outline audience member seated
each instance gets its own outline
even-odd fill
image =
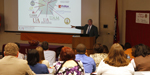
[[[5,56],[0,60],[0,75],[35,75],[35,73],[30,69],[29,65],[28,65],[26,60],[18,59],[17,57],[19,53],[19,49],[17,45],[14,43],[9,43],[5,45],[4,50],[5,50],[4,53]]]
[[[57,75],[84,75],[84,70],[83,65],[81,61],[75,60],[75,54],[73,50],[71,48],[67,47],[63,47],[60,53],[60,61],[56,61],[58,62],[54,63],[54,67],[55,67],[53,71],[54,74]]]
[[[45,59],[43,49],[43,48],[39,46],[35,49],[38,51],[39,55],[39,63],[41,64],[45,64],[47,67],[48,69],[50,66],[50,65],[48,61],[46,60]]]
[[[134,57],[132,54],[132,50],[131,45],[130,43],[125,43],[125,51],[124,51],[126,55],[129,55],[132,60]]]
[[[92,60],[94,59],[85,55],[86,49],[85,45],[81,44],[80,44],[78,45],[77,45],[76,49],[77,53],[76,56],[76,60],[78,60],[82,61],[85,71],[85,73],[90,73],[95,72],[96,68],[96,65],[94,60]]]
[[[98,43],[99,44],[95,44],[94,47],[94,54],[91,54],[90,57],[92,57],[94,60],[96,64],[96,66],[97,68],[102,59],[106,58],[108,55],[107,53],[102,53],[107,51],[104,51],[104,49],[103,45],[102,45]]]
[[[108,47],[105,45],[103,45],[103,49],[104,47],[103,52],[103,53],[107,53],[108,55],[109,52]]]
[[[114,44],[113,44],[109,52],[107,57],[103,60],[101,61],[98,67],[97,74],[98,75],[134,75],[134,68],[132,64],[131,65],[130,60],[127,59],[123,49],[120,44],[116,43]]]
[[[51,65],[53,65],[53,64],[56,60],[56,53],[53,51],[49,50],[49,46],[48,42],[44,41],[44,43],[43,41],[41,47],[43,48],[44,52],[45,61],[46,60],[48,60]]]
[[[135,58],[131,60],[132,63],[136,71],[150,71],[150,53],[147,47],[148,46],[143,45],[145,44],[140,44],[135,46],[134,46],[132,50],[133,50],[133,55]]]
[[[19,52],[18,57],[20,59],[25,59],[25,58],[24,54],[23,54]],[[16,42],[14,43],[17,44],[17,45],[20,50],[20,44]]]
[[[44,64],[37,63],[39,62],[39,54],[37,50],[33,49],[31,50],[29,50],[27,54],[27,60],[29,65],[32,70],[33,71],[37,74],[48,74],[49,72],[47,66]]]

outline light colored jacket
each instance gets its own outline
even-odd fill
[[[0,75],[35,75],[35,73],[30,69],[29,65],[28,65],[26,60],[18,59],[17,57],[13,56],[7,56],[3,57],[0,61]]]

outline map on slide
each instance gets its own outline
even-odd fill
[[[57,1],[58,0],[40,0],[37,2],[36,2],[33,0],[32,0],[30,4],[31,4],[31,10],[33,10],[31,16],[29,17],[34,18],[35,16],[35,20],[33,19],[33,22],[36,23],[40,23],[39,18],[39,16],[43,14],[47,16],[46,17],[49,15],[53,15],[53,11],[55,11],[54,8],[54,7],[58,5],[56,5]],[[46,22],[44,23],[50,23],[48,18],[43,18],[44,21],[42,23]],[[56,12],[54,13],[58,14],[60,17],[61,15]],[[60,18],[58,17],[52,17],[58,19]],[[35,6],[35,4],[38,4],[38,6]],[[38,14],[37,16],[38,12],[40,12],[39,15]],[[36,10],[34,12],[34,10],[35,8]],[[33,6],[33,7],[32,8],[32,6]],[[34,9],[33,9],[33,8],[34,8]]]
[[[56,5],[57,0],[51,0],[53,1],[49,0],[39,0],[39,2],[37,2],[31,1],[31,6],[34,6],[36,2],[38,5],[39,3],[39,6],[35,6],[35,8],[39,8],[36,10],[39,11],[37,10],[41,11],[41,14],[47,14],[45,15],[49,14],[52,15],[54,13],[52,12],[54,9],[55,4]],[[33,13],[37,13],[35,12],[33,11]]]
[[[51,29],[49,28],[53,28],[53,29],[53,31],[59,31],[61,27],[62,28],[66,28],[64,32],[71,31],[71,30],[73,31],[73,29],[70,29],[70,25],[81,25],[81,0],[18,0],[18,11],[19,15],[18,25],[18,30],[25,30],[40,31],[38,30],[45,31],[43,30],[48,31]],[[75,30],[74,30],[75,33],[77,31]],[[54,28],[58,28],[56,29],[54,29]]]

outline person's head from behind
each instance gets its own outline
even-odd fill
[[[103,53],[104,48],[103,47],[100,43],[98,43],[94,45],[94,53]]]
[[[143,56],[144,57],[150,54],[150,52],[147,46],[143,44],[141,44],[134,46],[132,49],[132,54],[134,57]]]
[[[124,45],[125,50],[129,48],[131,48],[131,44],[129,43],[125,43],[125,47]]]
[[[89,19],[88,21],[88,25],[92,25],[92,19]]]
[[[18,56],[19,50],[18,46],[14,43],[7,43],[4,48],[4,55],[7,56],[9,55],[14,56]]]
[[[61,61],[74,60],[75,58],[75,54],[73,50],[69,47],[64,47],[61,49],[60,56],[60,61]]]
[[[103,49],[103,53],[109,53],[108,47],[105,45],[103,45],[104,51]]]
[[[33,49],[31,50],[29,50],[27,54],[27,60],[29,65],[33,66],[39,62],[39,54],[37,50]]]
[[[44,50],[48,50],[50,48],[48,47],[49,45],[47,41],[43,41],[41,46],[43,49]]]
[[[107,58],[104,59],[104,62],[112,66],[118,67],[123,66],[127,66],[129,63],[130,62],[127,58],[122,47],[119,43],[116,43],[112,45],[107,57]]]
[[[39,56],[39,63],[42,63],[42,60],[45,60],[44,55],[43,48],[39,46],[37,47],[36,48],[37,52],[38,50]]]
[[[77,54],[85,54],[86,50],[86,48],[84,44],[78,44],[76,48]]]

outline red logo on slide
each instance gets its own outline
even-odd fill
[[[58,8],[69,8],[69,6],[67,5],[58,5]]]
[[[61,8],[61,5],[58,5],[59,8]]]

